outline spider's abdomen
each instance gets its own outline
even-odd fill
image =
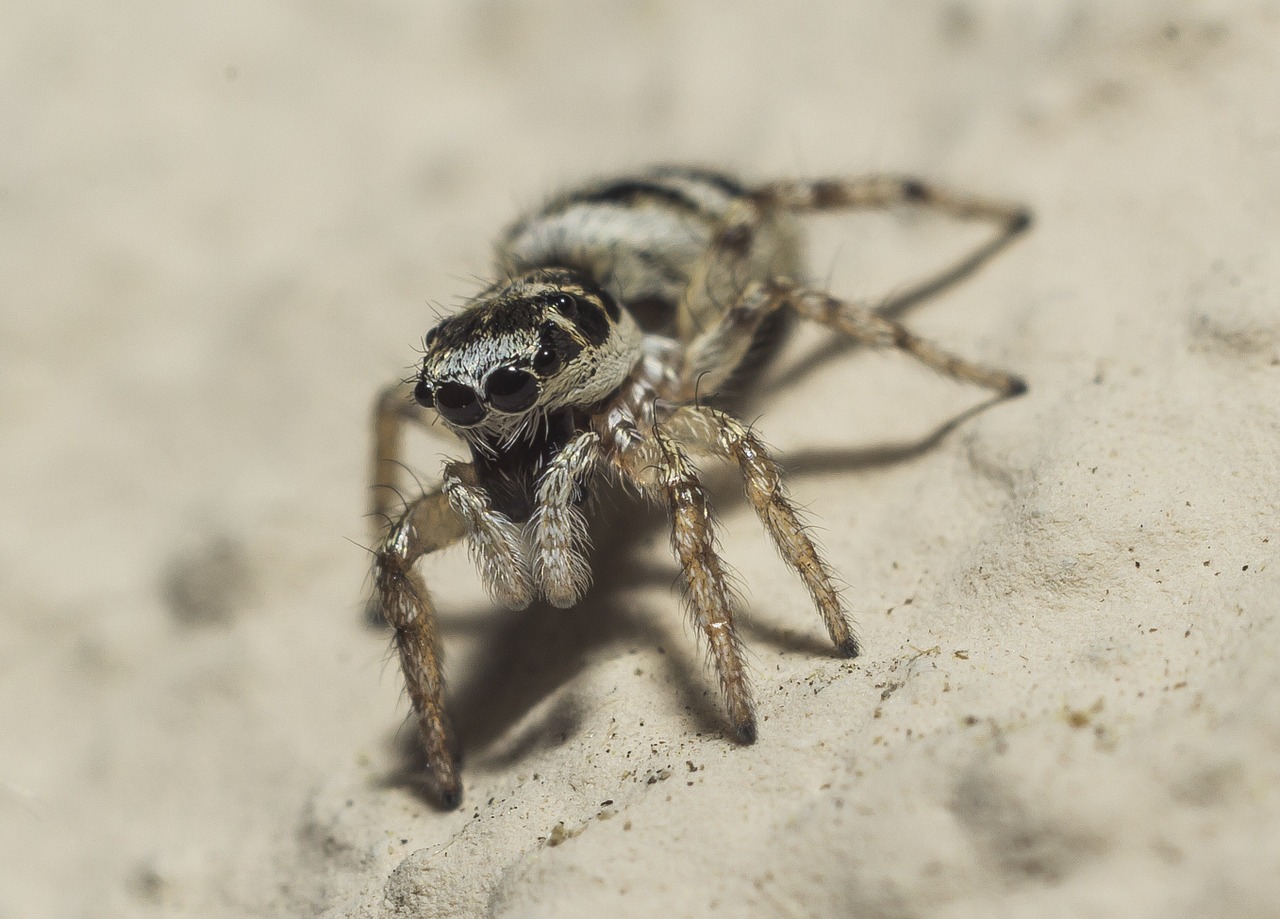
[[[686,291],[698,261],[704,256],[728,212],[748,192],[738,181],[722,173],[694,168],[660,167],[635,176],[588,185],[556,197],[543,208],[508,228],[498,247],[499,268],[512,277],[543,266],[569,267],[591,277],[632,313],[645,332],[669,332],[681,297]],[[798,261],[794,227],[789,220],[768,218],[755,237],[751,254],[736,269],[731,287],[707,292],[709,302],[732,303],[742,287],[753,280],[798,275]]]

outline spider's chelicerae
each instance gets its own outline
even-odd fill
[[[387,518],[396,498],[402,426],[438,417],[470,447],[470,460],[446,463],[440,487],[411,501],[380,540],[375,563],[376,602],[391,627],[435,790],[446,808],[461,802],[458,750],[446,712],[439,631],[430,595],[415,565],[422,556],[465,539],[494,599],[516,609],[540,598],[560,607],[573,606],[591,583],[584,505],[599,476],[613,477],[665,506],[692,616],[714,659],[734,737],[751,744],[757,732],[751,689],[708,499],[693,457],[721,458],[739,466],[747,498],[781,554],[805,584],[839,653],[852,658],[860,649],[831,572],[783,487],[781,469],[751,429],[715,405],[714,396],[782,331],[788,313],[868,346],[897,348],[945,375],[1013,397],[1026,389],[1019,377],[959,358],[917,337],[891,317],[969,274],[1030,225],[1029,213],[1019,206],[953,193],[913,179],[884,176],[747,185],[714,170],[660,167],[632,177],[594,184],[566,193],[507,229],[497,246],[499,280],[429,332],[417,378],[385,388],[375,406],[373,519]],[[894,295],[871,301],[846,301],[802,282],[796,215],[906,204],[995,225],[994,237],[959,261]]]

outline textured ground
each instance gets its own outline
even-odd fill
[[[1280,307],[1280,6],[1273,2],[822,2],[800,13],[729,3],[233,3],[198,6],[135,0],[98,7],[47,2],[0,12],[0,584],[0,916],[702,916],[1272,916],[1280,912]],[[493,612],[459,551],[426,566],[441,595],[456,713],[468,745],[464,808],[441,815],[398,781],[405,709],[384,637],[361,626],[367,409],[375,387],[410,364],[416,339],[488,271],[488,239],[513,214],[559,184],[652,161],[727,164],[750,176],[903,170],[1032,204],[1037,229],[972,282],[910,315],[912,326],[964,353],[1026,373],[1033,390],[931,443],[929,434],[982,398],[891,355],[847,353],[818,364],[813,336],[796,340],[756,410],[849,588],[867,653],[854,663],[831,657],[813,612],[727,481],[717,483],[727,553],[742,574],[763,731],[754,749],[724,740],[719,700],[680,610],[661,521],[623,508],[603,514],[597,587],[576,611]],[[814,274],[845,294],[886,291],[956,253],[973,238],[945,222],[902,215],[825,220],[815,227]],[[420,439],[413,462],[429,479],[447,445]]]

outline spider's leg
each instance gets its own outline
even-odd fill
[[[863,344],[874,347],[892,347],[904,351],[925,365],[946,376],[990,389],[1004,396],[1016,396],[1026,391],[1027,386],[1022,378],[1002,370],[967,360],[917,336],[904,326],[866,305],[839,299],[824,291],[806,288],[795,288],[787,294],[786,301],[802,316],[833,329]]]
[[[700,392],[716,392],[743,361],[751,347],[761,323],[770,315],[785,305],[788,287],[756,281],[748,285],[735,304],[721,313],[716,323],[691,339],[678,372],[678,387],[674,398],[679,401],[693,401]]]
[[[412,385],[399,381],[383,387],[375,401],[372,414],[373,448],[371,464],[370,515],[374,541],[379,542],[385,530],[394,521],[401,498],[399,490],[402,465],[402,433],[405,425],[411,423],[428,427],[433,414],[412,401]],[[430,430],[444,430],[438,426]]]
[[[444,689],[441,667],[442,654],[434,608],[422,577],[413,568],[419,557],[456,543],[466,533],[461,519],[454,513],[442,491],[435,491],[411,503],[401,518],[391,528],[376,554],[375,584],[382,615],[392,628],[409,697],[416,716],[428,764],[440,801],[450,809],[461,802],[461,784],[452,729],[444,706]]]
[[[404,384],[394,382],[380,391],[373,408],[373,454],[371,460],[370,517],[374,540],[380,539],[385,529],[393,521],[392,510],[401,497],[398,488],[402,447],[402,430],[412,406]]]
[[[527,607],[533,597],[532,579],[523,549],[520,527],[502,513],[493,508],[488,494],[478,482],[474,468],[470,463],[453,462],[445,465],[442,489],[449,506],[462,522],[472,557],[481,572],[482,578],[494,600],[512,609]]]
[[[527,527],[532,557],[533,579],[542,594],[555,606],[566,608],[574,605],[591,584],[591,571],[586,558],[588,537],[585,517],[580,507],[584,487],[593,473],[600,458],[600,436],[592,430],[576,434],[550,462],[539,480],[536,493],[536,509]]]
[[[881,210],[902,204],[928,208],[959,220],[983,220],[996,225],[996,234],[957,260],[904,289],[869,302],[869,306],[884,316],[894,316],[962,281],[1031,227],[1033,215],[1021,205],[953,192],[918,179],[885,175],[867,175],[855,178],[778,180],[754,188],[729,209],[702,258],[690,273],[690,283],[677,314],[679,337],[687,342],[708,328],[695,317],[713,315],[716,310],[709,310],[705,298],[753,264],[756,237],[771,225],[771,215],[848,210]]]
[[[788,305],[801,316],[829,327],[869,346],[899,348],[943,375],[991,389],[1005,396],[1019,395],[1026,390],[1025,382],[1015,375],[961,358],[919,337],[869,304],[843,300],[823,291],[796,286],[784,281],[759,281],[750,283],[736,304],[724,313],[720,322],[693,340],[687,350],[680,374],[679,395],[689,400],[698,389],[712,390],[727,375],[746,352],[760,323],[769,313]]]
[[[782,557],[799,575],[817,606],[833,643],[848,658],[859,654],[859,644],[846,614],[831,570],[808,535],[804,521],[787,494],[780,467],[753,432],[731,415],[703,406],[686,406],[677,410],[665,424],[667,429],[678,431],[686,441],[698,444],[702,449],[737,463],[741,471],[746,495]]]
[[[735,629],[730,592],[725,568],[718,554],[708,494],[687,454],[673,439],[655,427],[647,442],[653,449],[638,449],[620,455],[619,463],[625,476],[643,491],[663,496],[671,517],[673,550],[682,568],[690,610],[700,631],[705,635],[727,705],[730,721],[739,742],[754,743],[757,733],[751,690],[740,639]]]
[[[1031,226],[1032,216],[1028,209],[1018,204],[959,193],[910,177],[882,175],[815,180],[784,180],[767,183],[753,189],[748,198],[765,212],[785,211],[795,213],[880,209],[903,205],[924,207],[962,221],[980,220],[994,223],[998,229],[992,237],[951,264],[904,289],[876,301],[873,308],[883,315],[896,315],[910,307],[939,293],[973,273]]]
[[[1021,205],[955,193],[915,179],[887,176],[842,179],[778,181],[758,186],[732,206],[694,270],[679,313],[680,338],[690,344],[685,369],[685,398],[691,397],[695,379],[699,391],[710,391],[726,379],[745,356],[762,319],[784,304],[784,289],[796,285],[796,279],[781,277],[773,284],[748,284],[736,302],[717,306],[704,302],[712,291],[724,290],[736,276],[754,269],[757,236],[771,229],[774,215],[861,209],[882,209],[897,205],[921,206],[961,220],[981,220],[997,224],[994,236],[952,263],[899,291],[859,302],[854,308],[890,317],[941,292],[970,275],[1031,226],[1031,213]],[[695,322],[694,316],[717,317],[716,321]]]

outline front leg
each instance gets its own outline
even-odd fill
[[[550,462],[539,480],[536,496],[537,508],[528,525],[534,583],[549,602],[558,607],[567,608],[574,605],[590,585],[591,572],[586,556],[589,541],[585,517],[580,507],[584,487],[593,473],[600,458],[600,436],[592,430],[577,433]]]
[[[646,441],[633,440],[633,448],[617,455],[622,473],[645,493],[658,492],[664,498],[671,516],[673,549],[683,571],[688,602],[696,624],[706,638],[715,664],[735,735],[741,743],[754,743],[757,733],[752,694],[740,640],[735,628],[727,573],[718,553],[708,494],[688,456],[675,440],[655,427]]]
[[[704,406],[683,406],[666,423],[668,429],[679,431],[685,442],[738,464],[747,497],[783,559],[801,578],[819,611],[833,643],[843,655],[852,658],[859,654],[859,643],[844,609],[833,573],[808,534],[808,528],[787,492],[781,469],[758,437],[739,420],[723,412]]]
[[[425,554],[453,545],[465,535],[465,527],[441,490],[414,501],[396,524],[392,526],[375,556],[375,585],[382,616],[392,628],[409,698],[416,716],[433,784],[443,806],[452,810],[461,802],[461,781],[458,769],[458,753],[445,707],[441,665],[442,653],[435,611],[423,579],[414,569],[415,563]]]

